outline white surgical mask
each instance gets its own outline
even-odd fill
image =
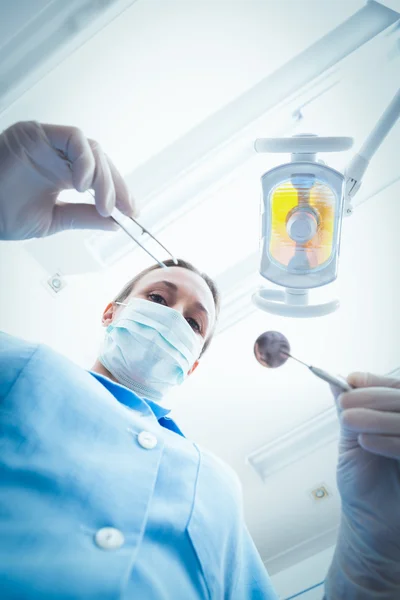
[[[107,327],[105,337],[99,359],[105,368],[122,384],[133,390],[138,396],[159,402],[171,388],[182,383],[199,356],[203,344],[201,339],[195,333],[181,313],[166,306],[142,299],[131,299],[118,317]]]

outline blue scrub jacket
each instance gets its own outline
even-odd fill
[[[0,597],[4,600],[104,600],[130,599],[145,600],[214,600],[277,599],[264,566],[244,524],[240,484],[234,472],[217,458],[186,439],[162,407],[139,398],[130,390],[104,377],[86,371],[46,346],[29,343],[6,334],[0,334]]]

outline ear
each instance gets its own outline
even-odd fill
[[[102,327],[106,327],[113,321],[117,307],[113,302],[112,302],[108,304],[103,313],[102,320]]]
[[[196,361],[189,371],[188,372],[187,374],[188,376],[192,374],[195,370],[199,364],[199,360],[196,360]]]

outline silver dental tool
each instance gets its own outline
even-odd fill
[[[290,358],[305,366],[316,376],[333,386],[337,387],[344,392],[349,391],[353,389],[344,378],[333,375],[319,368],[307,364],[292,355],[290,345],[288,340],[282,333],[275,331],[267,331],[260,335],[257,339],[254,345],[254,353],[257,360],[262,366],[269,368],[276,368],[282,366]]]
[[[312,366],[307,364],[290,354],[282,350],[281,353],[304,365],[315,375],[329,384],[339,388],[344,392],[351,391],[353,388],[349,385],[345,379],[338,376],[333,375],[317,367]]]
[[[169,268],[162,261],[157,259],[137,238],[133,236],[131,232],[125,227],[119,219],[114,216],[110,215],[110,218],[121,227],[128,236],[138,245],[154,260],[158,263],[160,267],[165,268]],[[129,219],[137,225],[142,231],[142,235],[146,234],[150,237],[164,250],[169,254],[175,265],[177,265],[178,261],[156,237],[148,230],[137,221],[137,220],[130,216],[124,215],[116,208],[114,210],[122,216]],[[62,151],[58,150],[57,151],[60,157],[66,161],[70,169],[72,168],[72,163]],[[92,197],[95,198],[94,194],[90,189],[87,190]]]

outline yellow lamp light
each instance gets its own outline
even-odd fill
[[[327,166],[316,162],[296,161],[278,167],[264,174],[262,178],[262,187],[263,191],[262,206],[261,275],[267,279],[286,288],[308,289],[327,284],[336,278],[343,207],[343,175]]]
[[[335,197],[331,189],[325,183],[317,182],[308,187],[306,181],[303,186],[296,185],[290,180],[286,180],[275,187],[271,194],[271,235],[269,247],[270,255],[275,261],[283,266],[288,267],[293,263],[299,244],[304,250],[305,257],[311,269],[322,265],[332,258],[334,234]]]

